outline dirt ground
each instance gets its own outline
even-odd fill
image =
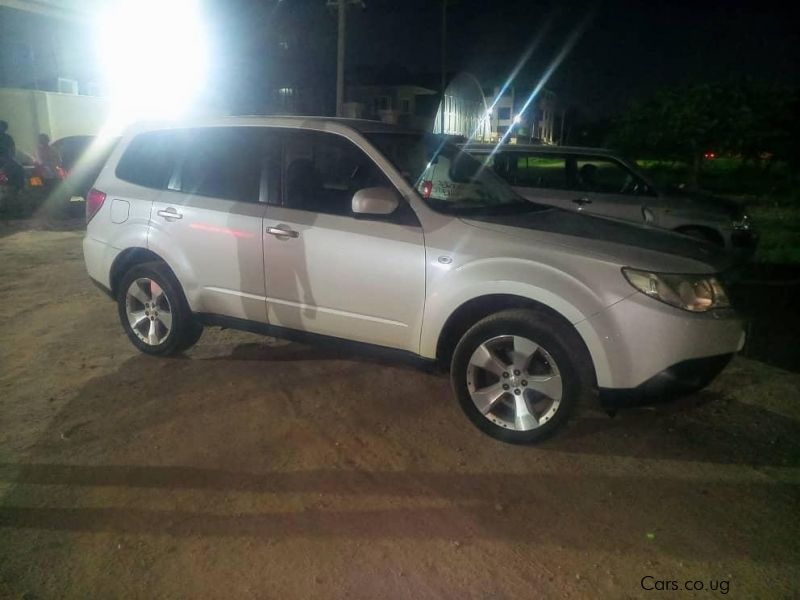
[[[135,352],[118,325],[115,306],[90,284],[83,268],[79,230],[43,230],[0,224],[0,598],[636,598],[685,596],[686,581],[706,587],[694,597],[787,598],[800,597],[800,374],[739,357],[708,390],[673,405],[622,412],[613,419],[592,408],[583,410],[560,435],[537,447],[516,447],[495,442],[472,427],[456,406],[446,376],[242,333],[207,329],[198,345],[180,359],[152,359]],[[674,580],[679,592],[643,590],[649,588]]]

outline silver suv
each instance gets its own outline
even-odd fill
[[[535,145],[507,145],[501,146],[473,144],[463,148],[488,165],[518,193],[529,200],[562,208],[674,231],[723,247],[739,262],[750,258],[755,251],[758,236],[749,217],[742,206],[729,200],[696,192],[691,194],[679,189],[661,189],[631,162],[610,150],[579,147],[558,147]]]
[[[123,329],[141,352],[161,356],[184,351],[199,340],[204,324],[231,327],[292,339],[326,340],[439,363],[450,368],[454,391],[466,415],[484,432],[507,442],[534,442],[564,424],[573,406],[600,393],[603,401],[629,401],[698,389],[708,383],[743,345],[744,332],[716,275],[725,265],[713,249],[686,238],[530,203],[470,156],[436,138],[374,122],[294,117],[220,119],[172,125],[138,125],[123,135],[87,197],[87,231],[83,248],[89,276],[116,300]]]

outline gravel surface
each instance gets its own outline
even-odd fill
[[[207,329],[197,346],[181,358],[155,359],[137,353],[121,331],[114,304],[90,284],[83,267],[79,231],[32,223],[0,227],[0,598],[535,598],[652,598],[663,582],[675,581],[682,597],[687,580],[707,588],[696,597],[787,598],[799,596],[800,375],[738,357],[708,390],[668,406],[624,411],[612,419],[593,407],[584,408],[560,435],[536,447],[507,446],[482,435],[461,415],[445,376],[356,356],[235,332]]]

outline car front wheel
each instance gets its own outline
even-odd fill
[[[468,330],[456,347],[451,366],[452,384],[463,411],[479,429],[499,440],[512,443],[531,443],[543,439],[564,424],[575,404],[590,397],[594,389],[594,375],[588,353],[577,334],[568,323],[543,312],[516,309],[503,311],[485,318]]]

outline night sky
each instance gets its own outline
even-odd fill
[[[487,88],[501,81],[540,30],[545,29],[536,50],[519,77],[521,87],[535,84],[574,28],[583,20],[590,17],[583,34],[548,84],[567,105],[576,107],[589,116],[604,117],[618,112],[632,99],[663,85],[743,76],[796,84],[800,78],[800,7],[784,8],[766,2],[710,0],[705,2],[673,1],[626,2],[622,1],[556,3],[503,0],[450,0],[448,15],[448,69],[473,71]],[[335,76],[336,19],[333,10],[325,8],[323,0],[283,0],[277,3],[253,0],[230,0],[216,4],[214,25],[218,47],[218,76],[245,95],[259,92],[257,82],[270,68],[264,54],[272,51],[267,39],[288,30],[300,33],[295,43],[302,45],[303,55],[287,68],[303,70],[311,79],[329,81]],[[438,72],[441,4],[438,0],[365,0],[366,9],[351,8],[348,19],[348,69],[352,80],[358,66],[390,67],[423,77]]]

